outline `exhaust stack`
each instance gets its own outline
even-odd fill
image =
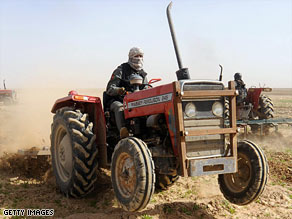
[[[219,81],[222,81],[222,75],[223,69],[222,65],[219,64],[221,71],[220,72]]]
[[[167,8],[167,16],[169,25],[172,38],[175,51],[178,64],[179,69],[176,73],[177,77],[177,80],[181,80],[190,79],[190,77],[189,73],[188,68],[183,68],[183,67],[179,51],[177,46],[175,34],[173,27],[172,21],[170,13],[171,5],[172,7],[172,2],[170,2]]]

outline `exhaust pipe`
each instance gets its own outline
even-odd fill
[[[222,81],[222,75],[223,69],[222,65],[219,64],[220,70],[221,68],[219,79],[219,81]]]
[[[172,2],[170,2],[168,6],[166,11],[171,34],[176,55],[177,60],[179,69],[176,73],[177,77],[177,80],[183,80],[190,79],[190,77],[189,73],[188,68],[183,68],[183,67],[179,51],[177,46],[175,33],[173,27],[172,21],[170,13],[171,5],[172,7]]]

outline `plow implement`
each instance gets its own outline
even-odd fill
[[[20,155],[27,156],[35,157],[40,156],[50,156],[51,154],[50,149],[49,151],[49,147],[46,146],[42,148],[34,147],[33,147],[29,149],[19,149],[17,153]]]
[[[254,133],[258,133],[262,136],[269,133],[266,132],[271,128],[274,128],[277,133],[280,125],[285,125],[292,126],[292,118],[271,118],[271,119],[251,120],[238,120],[237,122],[237,126],[244,129],[244,137],[245,135],[245,138],[248,133],[248,127],[250,127],[253,134]],[[227,127],[229,123],[230,122],[226,122]]]

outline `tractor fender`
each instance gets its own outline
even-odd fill
[[[99,97],[95,97],[91,96],[74,94],[75,95],[68,95],[68,96],[61,98],[57,100],[56,101],[51,110],[52,113],[56,113],[57,110],[63,107],[68,106],[68,107],[76,105],[76,103],[80,103],[80,105],[83,105],[87,103],[91,103],[99,105],[102,109],[101,102],[101,101]]]
[[[88,114],[91,122],[93,122],[93,131],[96,136],[96,141],[98,149],[99,166],[105,168],[107,163],[106,128],[106,124],[105,120],[104,113],[101,101],[99,97],[96,97],[84,95],[80,95],[75,92],[70,91],[68,96],[58,99],[53,106],[51,110],[52,113],[56,113],[57,110],[64,107],[72,107],[76,109],[81,109],[83,112]]]
[[[248,101],[249,102],[253,104],[253,107],[256,111],[259,107],[259,101],[261,94],[263,91],[266,92],[271,92],[272,90],[272,88],[257,88],[251,87],[253,88],[249,88],[248,91],[247,99]]]

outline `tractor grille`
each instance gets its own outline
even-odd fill
[[[210,135],[190,136],[186,136],[185,140],[186,142],[186,148],[187,156],[188,158],[199,157],[207,157],[220,156],[224,154],[224,136],[219,134],[215,134],[217,135]],[[216,119],[188,120],[184,120],[184,123],[185,131],[196,130],[209,129],[213,129],[222,128],[223,126],[223,120],[221,117],[220,119]]]
[[[185,131],[196,130],[216,129],[224,127],[224,120],[223,116],[215,116],[212,110],[212,107],[215,102],[220,102],[224,106],[224,98],[213,98],[211,99],[188,99],[182,100],[183,113],[184,123],[184,127]],[[221,156],[224,154],[225,146],[225,139],[224,135],[220,134],[214,135],[185,136],[186,146],[186,153],[187,157],[191,159],[213,157]],[[220,84],[198,84],[189,84],[185,85],[183,90],[221,90],[225,88]],[[195,105],[196,113],[194,117],[188,117],[185,112],[186,105],[190,102]]]

